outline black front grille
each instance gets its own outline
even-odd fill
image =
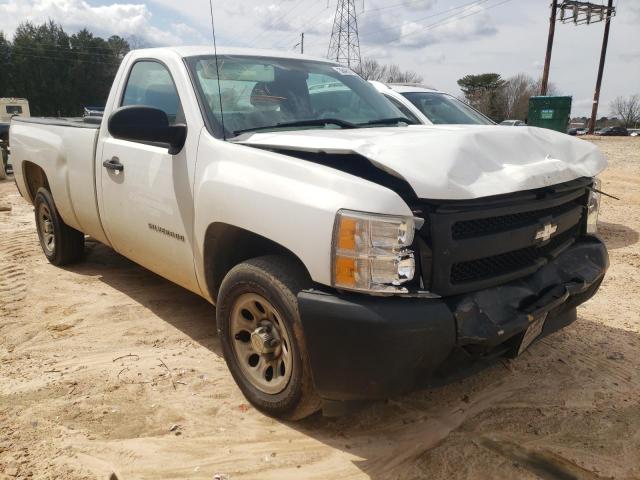
[[[546,244],[538,246],[532,246],[497,255],[454,264],[451,269],[451,283],[455,285],[494,277],[498,277],[535,266],[540,259],[557,252],[560,248],[566,248],[573,242],[579,230],[575,227],[552,239]]]
[[[454,240],[463,239],[503,232],[519,228],[527,225],[534,221],[550,216],[555,216],[560,215],[576,207],[574,202],[543,209],[516,213],[492,217],[461,221],[455,223],[452,228],[452,236]]]
[[[423,246],[421,250],[421,270],[424,286],[435,293],[446,296],[484,289],[512,281],[532,273],[574,242],[582,235],[584,224],[584,213],[591,179],[584,178],[563,184],[514,194],[467,201],[430,202],[425,204],[422,216],[427,221],[419,233]],[[546,242],[538,238],[546,233],[550,234]],[[428,255],[423,255],[422,249],[427,249]]]

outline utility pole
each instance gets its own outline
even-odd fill
[[[593,134],[595,129],[599,104],[601,86],[607,51],[611,17],[613,12],[613,0],[608,0],[607,12],[606,16],[604,34],[601,53],[596,86],[595,90],[590,124],[589,125],[589,133]]]
[[[597,80],[592,110],[592,115],[589,124],[589,133],[593,133],[596,123],[599,100],[606,55],[611,18],[616,15],[616,7],[613,6],[613,0],[608,0],[608,5],[599,4],[578,0],[562,0],[558,6],[558,0],[553,0],[551,7],[550,25],[548,42],[540,94],[547,95],[551,55],[552,51],[555,31],[556,14],[558,9],[560,10],[560,16],[559,21],[563,23],[573,23],[576,25],[588,25],[600,22],[605,20],[605,29]]]
[[[301,33],[301,41],[294,45],[293,48],[296,49],[299,45],[300,47],[300,53],[303,54],[304,54],[304,40],[305,34],[303,33]]]
[[[547,47],[544,68],[541,84],[540,96],[547,96],[549,73],[553,46],[555,31],[556,15],[558,4],[558,0],[553,0],[551,7],[550,23],[549,30]]]
[[[339,0],[337,4],[333,27],[327,57],[352,69],[358,69],[361,63],[359,37],[355,4],[355,0]]]

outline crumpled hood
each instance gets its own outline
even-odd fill
[[[367,158],[378,167],[408,182],[420,198],[449,200],[477,198],[539,188],[572,180],[581,177],[595,176],[607,167],[607,161],[597,147],[589,142],[549,130],[530,127],[474,126],[423,126],[353,129],[349,130],[323,129],[245,134],[232,141],[254,147],[341,154],[358,154]]]

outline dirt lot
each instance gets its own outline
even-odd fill
[[[229,479],[371,479],[534,478],[557,479],[640,478],[640,244],[640,138],[595,139],[612,162],[604,177],[604,190],[622,198],[620,202],[605,198],[600,229],[610,249],[612,266],[599,295],[579,310],[579,320],[570,327],[539,342],[519,359],[498,364],[468,379],[437,389],[419,391],[403,398],[374,403],[352,416],[333,420],[317,416],[295,425],[264,417],[248,405],[226,369],[214,328],[214,309],[199,298],[133,264],[100,244],[88,242],[86,262],[68,269],[57,269],[46,262],[37,241],[31,207],[20,198],[12,182],[0,182],[0,473],[0,478],[77,479],[213,479],[216,474]]]

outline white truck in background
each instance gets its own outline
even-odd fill
[[[607,164],[595,145],[551,131],[532,128],[506,129],[491,125],[415,125],[368,83],[348,69],[324,59],[253,50],[219,50],[217,57],[209,46],[141,50],[128,53],[116,75],[101,125],[83,120],[14,118],[11,123],[12,160],[19,192],[34,205],[37,229],[44,255],[56,266],[82,260],[86,234],[141,265],[209,300],[216,308],[216,323],[225,358],[236,383],[250,402],[270,416],[299,419],[321,409],[331,415],[350,402],[397,395],[427,380],[487,359],[519,355],[534,341],[574,321],[577,306],[596,293],[608,266],[607,250],[595,233],[599,202],[597,176]]]
[[[9,127],[11,118],[17,115],[29,118],[30,114],[29,103],[26,99],[18,98],[0,98],[0,179],[6,178],[6,174],[11,172],[11,167],[8,163],[9,149]]]
[[[474,125],[496,125],[492,120],[477,110],[459,100],[451,95],[433,88],[417,84],[385,83],[377,81],[368,81],[408,118],[412,120],[414,124],[427,125],[453,125],[457,124]]]

